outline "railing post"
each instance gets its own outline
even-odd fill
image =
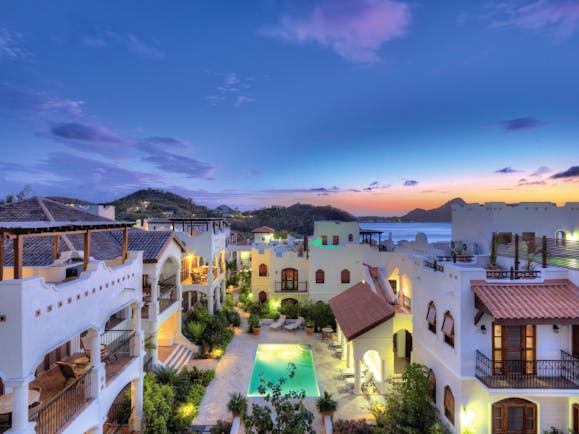
[[[542,268],[547,268],[547,238],[548,237],[544,236],[542,238]]]

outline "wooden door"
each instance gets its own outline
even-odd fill
[[[572,330],[572,353],[575,357],[579,357],[579,325],[573,325]]]
[[[579,404],[574,404],[572,410],[572,426],[573,432],[578,433],[579,433]]]
[[[536,344],[535,325],[517,326],[503,326],[493,325],[493,357],[495,374],[499,375],[508,373],[521,374],[535,374],[535,352]]]
[[[514,398],[509,398],[493,404],[492,409],[493,424],[492,429],[492,434],[537,434],[537,429],[536,419],[537,407],[534,403],[523,399]]]

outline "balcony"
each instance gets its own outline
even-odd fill
[[[165,311],[166,310],[178,300],[177,293],[176,289],[173,289],[167,294],[158,299],[159,305],[159,313],[161,313]]]
[[[307,285],[307,281],[298,282],[294,281],[275,281],[275,293],[306,293],[308,290]]]
[[[579,389],[579,359],[562,350],[560,360],[513,360],[493,361],[477,350],[476,355],[476,377],[489,388],[508,389]]]

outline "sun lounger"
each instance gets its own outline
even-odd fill
[[[284,326],[285,329],[290,331],[294,331],[303,326],[304,320],[304,318],[300,317],[298,317],[298,318],[295,322]]]
[[[341,368],[340,371],[341,378],[352,377],[355,375],[355,371],[354,368]]]
[[[284,315],[280,315],[279,319],[275,322],[270,325],[270,329],[279,329],[284,325],[286,318],[286,316]]]
[[[344,379],[345,384],[350,387],[354,387],[355,383],[355,378],[353,377],[348,377]]]

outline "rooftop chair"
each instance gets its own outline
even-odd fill
[[[86,337],[81,337],[81,346],[87,357],[91,360],[91,352],[89,342],[87,337],[85,336]],[[100,353],[100,357],[101,361],[105,362],[105,364],[107,363],[110,355],[105,345],[101,343]]]
[[[280,315],[279,319],[275,322],[270,325],[270,329],[280,329],[284,324],[286,319],[286,315]]]
[[[64,386],[66,386],[71,383],[81,375],[84,371],[77,369],[74,364],[60,361],[55,362],[59,368],[61,373],[65,379]]]
[[[304,322],[304,318],[300,317],[298,317],[298,318],[294,323],[287,325],[284,326],[285,329],[290,331],[294,331],[302,327]]]

